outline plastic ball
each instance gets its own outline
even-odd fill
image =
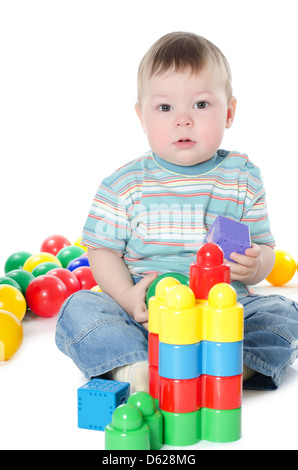
[[[48,318],[57,315],[63,303],[68,298],[68,291],[64,283],[60,279],[55,276],[50,275],[46,275],[40,276],[34,279],[29,285],[26,292],[26,298],[30,310],[39,316]]]
[[[67,267],[71,261],[85,254],[85,252],[82,247],[72,245],[62,248],[57,255],[57,257],[59,260],[63,268],[67,268]]]
[[[88,257],[85,255],[83,255],[73,260],[68,264],[67,269],[71,271],[72,271],[77,268],[83,266],[90,266],[89,263]]]
[[[25,296],[27,288],[29,284],[34,278],[33,274],[28,271],[21,269],[16,269],[7,273],[6,276],[16,281],[20,287],[23,294]]]
[[[63,268],[57,268],[49,271],[47,274],[48,275],[56,276],[58,278],[64,283],[68,291],[68,296],[81,289],[80,283],[79,282],[76,276],[72,272],[67,269]]]
[[[44,275],[49,271],[53,269],[59,268],[62,266],[60,264],[52,262],[47,261],[49,262],[45,262],[38,265],[33,269],[32,273],[34,277],[37,277],[41,275]]]
[[[25,261],[33,254],[26,251],[19,251],[10,255],[6,260],[4,270],[6,275],[10,271],[23,268]]]
[[[40,252],[29,257],[24,264],[23,269],[28,271],[31,272],[33,271],[35,267],[42,263],[47,262],[53,262],[61,266],[61,264],[59,260],[53,255],[49,253],[44,252]]]
[[[90,289],[90,291],[97,292],[102,292],[102,289],[97,285],[96,285]]]
[[[75,246],[78,246],[82,248],[82,250],[83,248],[86,253],[87,251],[88,250],[86,246],[81,245],[82,237],[79,237],[74,243]]]
[[[0,309],[0,361],[5,361],[9,359],[17,352],[21,345],[23,340],[23,327],[19,319],[15,315],[8,311]]]
[[[61,235],[51,235],[44,240],[41,245],[40,251],[43,252],[47,252],[53,254],[55,257],[61,249],[67,246],[71,245],[70,241],[65,237]]]
[[[26,301],[22,293],[18,289],[14,287],[9,285],[1,284],[0,287],[0,309],[8,311],[14,314],[20,321],[24,318],[27,308]]]
[[[82,267],[77,268],[73,271],[72,271],[76,276],[80,283],[81,289],[84,290],[89,290],[93,287],[97,285],[97,283],[94,278],[90,267],[86,266],[82,266]]]
[[[10,285],[16,288],[21,292],[22,292],[20,285],[14,280],[7,276],[1,276],[0,279],[0,284]]]
[[[281,286],[289,282],[293,277],[296,271],[296,263],[292,256],[287,252],[283,250],[275,250],[275,263],[271,272],[267,277],[266,280],[270,283],[275,286]]]

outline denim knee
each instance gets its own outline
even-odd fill
[[[73,294],[65,301],[60,310],[56,328],[56,343],[59,349],[64,349],[63,343],[78,342],[87,333],[94,328],[96,328],[108,322],[119,321],[125,322],[128,321],[126,312],[107,294],[85,290],[81,290]]]
[[[146,359],[148,355],[148,332],[124,311],[121,306],[106,294],[89,291],[79,291],[68,298],[61,308],[56,326],[56,345],[63,353],[70,357],[84,374],[88,377],[102,374],[118,366]]]
[[[278,388],[287,370],[298,356],[298,305],[293,301],[284,297],[275,295],[269,296],[260,296],[254,295],[240,300],[244,307],[245,316],[244,325],[244,364],[259,373],[245,384],[245,388],[272,389]]]

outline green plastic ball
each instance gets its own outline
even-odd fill
[[[11,271],[6,274],[6,277],[8,277],[15,281],[20,287],[23,294],[24,295],[25,295],[27,288],[31,281],[35,278],[32,273],[22,269],[16,269]]]
[[[6,275],[10,271],[23,268],[25,261],[33,254],[26,251],[19,251],[10,255],[6,260],[4,270]]]
[[[56,256],[59,260],[60,261],[63,268],[67,268],[67,267],[70,262],[86,253],[84,249],[78,246],[72,245],[71,245],[61,249]]]
[[[21,292],[22,292],[21,288],[18,283],[14,280],[6,276],[1,276],[0,279],[0,284],[3,284],[10,285],[16,288]]]

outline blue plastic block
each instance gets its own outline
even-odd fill
[[[243,341],[227,343],[222,343],[203,341],[202,344],[202,374],[213,376],[228,377],[242,374],[243,370]]]
[[[249,227],[246,225],[228,218],[221,216],[217,216],[213,224],[206,235],[204,239],[204,243],[210,242],[219,245],[223,250],[225,259],[231,261],[230,256],[231,252],[236,252],[241,254],[245,254],[245,250],[251,247],[251,243],[250,236]]]
[[[166,378],[173,379],[191,379],[203,375],[207,375],[225,377],[243,374],[243,341],[226,343],[213,342],[209,341],[203,341],[198,343],[186,345],[176,345],[159,342],[159,375]]]
[[[129,383],[113,381],[111,380],[93,379],[78,389],[78,427],[80,428],[104,431],[104,429],[112,420],[112,415],[115,409],[126,402],[130,393],[130,387]]]
[[[166,378],[173,379],[190,379],[198,377],[202,372],[202,355],[201,348],[202,344],[201,342],[187,345],[175,345],[159,342],[159,375]]]

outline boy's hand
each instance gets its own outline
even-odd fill
[[[242,282],[248,285],[254,279],[258,272],[260,267],[261,250],[259,245],[253,243],[251,248],[246,249],[245,255],[240,254],[233,252],[230,257],[234,262],[225,261],[230,265],[231,281],[237,280]]]
[[[124,309],[136,322],[141,323],[148,330],[148,310],[145,301],[146,294],[147,290],[152,282],[157,276],[157,274],[149,274],[151,275],[146,275],[143,279],[133,286],[127,289],[122,293],[121,298],[121,305]]]

